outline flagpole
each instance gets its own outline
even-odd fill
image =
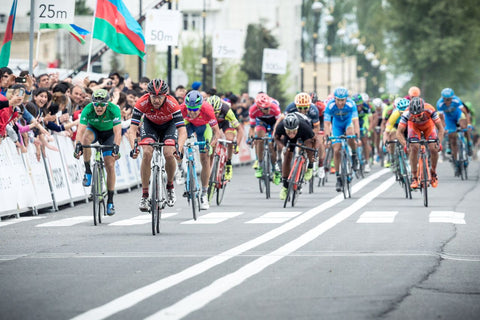
[[[38,30],[37,37],[37,43],[35,59],[38,63],[39,56],[39,52],[40,38],[41,32],[40,25]]]
[[[91,38],[89,47],[89,51],[87,69],[87,77],[89,73],[90,75],[91,69],[91,59],[93,44],[93,38],[95,21],[97,6],[97,1],[95,1],[95,6],[93,18],[92,23],[91,34]]]

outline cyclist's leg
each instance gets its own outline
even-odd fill
[[[267,130],[266,124],[259,120],[257,120],[257,124],[255,127],[255,133],[256,137],[261,137],[259,138],[265,137]],[[264,149],[262,140],[256,140],[255,143],[255,149],[258,161],[259,161],[259,167],[261,167],[260,163],[261,164],[263,160],[263,149]]]
[[[358,160],[356,152],[357,152],[357,144],[355,140],[356,139],[348,139],[348,145],[350,146],[352,155],[352,165],[355,169],[355,171],[358,167]],[[352,121],[346,128],[345,131],[346,135],[353,135],[355,134]],[[362,147],[365,148],[365,146]]]
[[[153,153],[153,148],[150,146],[144,145],[142,146],[143,152],[143,156],[140,171],[141,175],[142,187],[142,198],[148,198],[149,194],[149,183],[151,172],[151,161]],[[158,141],[158,131],[157,133],[158,126],[156,126],[151,122],[148,119],[144,118],[144,121],[140,129],[140,142],[153,142]]]
[[[115,166],[115,159],[112,155],[113,146],[112,148],[103,149],[104,164],[107,176],[107,192],[108,196],[107,203],[107,214],[111,215],[115,214],[115,211],[113,203],[114,192],[116,179]],[[113,145],[114,141],[114,134],[112,129],[107,131],[98,131],[97,134],[99,143],[103,145]]]
[[[225,178],[230,181],[233,175],[233,169],[231,161],[233,154],[233,144],[228,144],[227,147],[227,160],[225,164]],[[235,141],[236,137],[236,130],[233,128],[227,128],[225,131],[225,136],[227,140],[231,141]]]
[[[412,185],[411,183],[412,188],[418,185],[417,174],[418,161],[419,143],[409,143],[409,159],[412,175]],[[408,126],[408,141],[413,142],[418,142],[421,137],[421,131],[409,123]]]
[[[470,156],[472,156],[472,142],[470,139],[470,132],[468,131],[466,131],[462,134],[464,134],[466,141],[466,145],[469,157]],[[458,123],[461,129],[467,129],[468,125],[467,119],[464,113],[462,111],[461,114],[459,118]]]
[[[438,161],[439,156],[438,152],[439,148],[437,143],[430,143],[429,142],[428,147],[430,151],[431,167],[431,171],[432,175],[436,173],[436,169]],[[424,129],[424,135],[427,140],[431,140],[436,139],[438,138],[437,133],[437,131],[434,124],[432,123],[429,127]]]
[[[163,152],[165,159],[165,170],[167,174],[167,186],[173,187],[173,182],[175,175],[177,164],[174,154],[176,150],[175,146],[178,140],[178,135],[176,127],[174,122],[171,121],[162,126],[158,133],[158,141],[165,143],[166,146],[163,148]]]
[[[288,177],[290,173],[291,169],[291,165],[293,156],[294,147],[290,147],[285,150],[283,163],[282,164],[282,184],[283,184],[282,188],[280,192],[280,199],[283,200],[287,197],[288,187]],[[285,144],[285,146],[288,140],[286,137],[284,140]]]
[[[210,167],[210,158],[208,153],[208,149],[205,147],[200,147],[199,149],[200,155],[200,159],[202,167],[201,176],[202,193],[206,194],[208,186],[208,182],[210,175],[211,168]],[[212,132],[211,127],[207,124],[199,127],[195,127],[196,137],[197,137],[197,141],[201,142],[203,141],[208,142],[206,141],[211,141],[212,136]]]
[[[89,148],[84,148],[83,151],[83,159],[85,167],[85,173],[83,183],[84,186],[90,186],[92,177],[92,173],[90,164],[91,154],[91,149]],[[87,126],[81,142],[84,145],[88,145],[94,143],[97,139],[96,129],[90,126]]]
[[[446,126],[445,127],[445,131],[448,132],[448,138],[450,145],[451,152],[452,158],[455,162],[458,160],[458,145],[456,129],[457,127],[457,122],[458,122],[455,116],[450,116],[446,114],[445,115],[444,117]]]

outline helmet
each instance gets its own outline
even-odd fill
[[[147,87],[147,91],[149,94],[158,95],[164,95],[168,93],[169,92],[169,88],[167,84],[164,80],[158,79],[152,79],[149,83]]]
[[[358,105],[363,104],[364,100],[363,102],[363,98],[361,94],[355,94],[353,97],[354,102]]]
[[[397,102],[396,107],[398,110],[403,111],[409,106],[410,102],[411,101],[405,98],[402,98],[401,100]]]
[[[408,95],[411,97],[419,97],[421,93],[421,90],[417,87],[415,86],[411,86],[413,87],[410,87],[408,91]]]
[[[398,103],[402,98],[401,97],[397,97],[397,99],[396,97],[393,103],[393,106],[396,107]]]
[[[97,89],[92,95],[92,102],[95,103],[107,103],[109,99],[109,95],[106,89]]]
[[[441,92],[441,96],[444,98],[452,98],[454,96],[454,92],[453,89],[449,88],[444,88]]]
[[[219,112],[220,111],[222,106],[222,102],[221,98],[215,95],[213,95],[207,98],[207,102],[211,104],[213,107],[215,112]]]
[[[383,102],[388,103],[390,103],[390,95],[386,93],[385,93],[383,94],[382,94],[380,98],[381,98]]]
[[[361,95],[362,99],[364,102],[368,102],[370,99],[369,95],[366,93],[362,93]]]
[[[343,99],[348,97],[348,91],[347,89],[342,87],[339,87],[335,89],[334,93],[334,97],[339,99]]]
[[[297,116],[293,113],[288,113],[284,120],[284,125],[285,129],[292,130],[298,129],[299,125],[299,121]]]
[[[374,98],[376,99],[373,99],[372,104],[373,102],[374,107],[379,108],[383,106],[383,102],[382,99],[378,98]]]
[[[187,107],[188,108],[200,108],[203,102],[203,97],[199,91],[195,90],[191,90],[191,91],[187,93],[184,100]]]
[[[311,92],[310,94],[311,100],[312,103],[316,103],[318,101],[318,97],[316,93],[315,92]]]
[[[295,98],[294,102],[296,106],[310,106],[311,102],[311,98],[307,93],[303,92],[301,92],[295,96]]]
[[[413,97],[409,104],[409,109],[411,114],[416,115],[421,114],[424,110],[424,100],[418,97]]]
[[[271,100],[269,96],[265,93],[258,93],[255,99],[255,103],[260,109],[267,108],[269,107]]]

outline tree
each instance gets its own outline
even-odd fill
[[[262,70],[263,48],[278,48],[278,42],[268,29],[264,28],[264,23],[259,24],[249,24],[247,28],[247,34],[245,42],[245,52],[243,58],[243,62],[241,70],[245,72],[249,80],[260,80],[262,76]],[[265,74],[265,81],[267,82],[268,94],[278,100],[281,106],[286,105],[287,100],[285,96],[285,86],[282,75],[270,74]]]
[[[86,0],[76,0],[75,3],[75,15],[93,15],[93,10],[89,7],[86,4]]]
[[[478,74],[480,41],[480,7],[477,0],[390,0],[388,9],[389,17],[389,29],[392,35],[395,61],[398,71],[411,73],[412,77],[409,85],[415,85],[421,88],[423,96],[429,101],[436,101],[443,87],[452,87],[459,94],[471,88],[471,84]]]

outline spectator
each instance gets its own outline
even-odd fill
[[[180,85],[178,85],[175,90],[175,91],[174,95],[180,105],[181,104],[185,101],[184,100],[185,96],[187,92],[184,86]]]
[[[50,78],[48,74],[45,73],[40,75],[37,78],[37,87],[40,88],[44,88],[49,89],[50,87]]]
[[[147,93],[147,88],[148,84],[150,81],[150,79],[146,77],[142,77],[139,82],[139,86],[141,89],[141,93],[142,95],[146,93]]]
[[[2,67],[4,68],[0,68],[0,87],[1,91],[0,92],[3,96],[7,97],[7,91],[10,86],[14,84],[15,77],[11,69],[7,67]]]

